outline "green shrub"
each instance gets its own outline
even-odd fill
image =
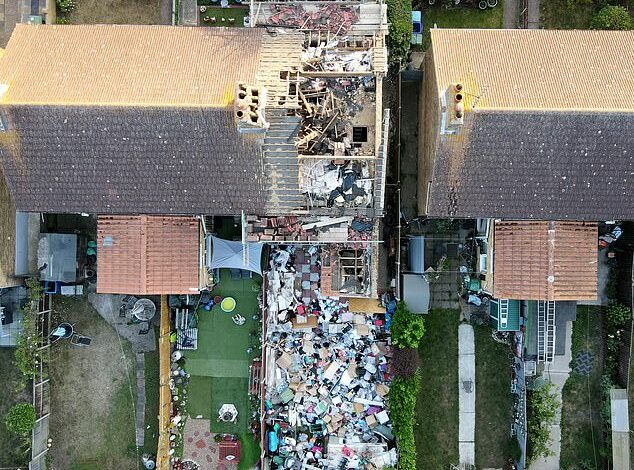
[[[76,7],[76,3],[75,0],[56,0],[57,6],[61,12],[71,12]]]
[[[546,385],[536,390],[531,391],[528,395],[527,410],[528,417],[527,422],[528,431],[527,460],[529,463],[537,458],[551,456],[550,443],[550,425],[555,424],[557,411],[560,404],[556,397],[553,384],[548,382]]]
[[[632,29],[632,20],[628,12],[624,7],[620,6],[607,5],[602,8],[599,11],[592,19],[590,25],[591,29],[602,30],[627,30]]]
[[[397,441],[398,453],[398,466],[399,470],[416,470],[416,447],[414,433],[415,412],[417,395],[420,388],[420,374],[417,373],[412,377],[408,379],[397,378],[392,381],[388,399],[389,399],[390,415],[393,425],[393,430]]]
[[[628,321],[631,317],[631,309],[625,305],[614,302],[609,305],[606,312],[606,315],[609,327],[612,327],[618,329],[624,327]]]
[[[400,301],[397,306],[390,328],[390,332],[392,340],[392,344],[400,348],[418,348],[419,343],[425,332],[424,320],[422,316],[414,314],[408,311],[404,302]]]
[[[21,403],[13,406],[9,411],[5,419],[5,422],[8,430],[16,434],[24,436],[28,434],[34,427],[37,418],[33,405],[28,403]]]
[[[420,366],[420,358],[417,349],[411,348],[395,348],[391,362],[393,375],[402,378],[410,378],[416,374]]]
[[[387,0],[389,28],[389,39],[388,44],[390,49],[389,54],[390,62],[395,65],[401,65],[405,63],[408,55],[413,28],[411,16],[412,8],[412,0]]]

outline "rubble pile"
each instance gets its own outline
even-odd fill
[[[336,218],[325,216],[307,216],[300,219],[296,216],[274,217],[268,217],[247,216],[247,240],[251,242],[256,241],[296,242],[335,243],[345,243],[349,241],[362,242],[372,239],[373,224],[371,220],[361,216],[354,217],[350,216]]]
[[[338,159],[330,162],[317,161],[304,163],[300,169],[300,185],[302,189],[308,196],[311,206],[322,206],[339,208],[350,207],[369,207],[372,202],[373,180],[370,176],[370,168],[368,162],[357,160],[353,161]]]
[[[268,287],[269,312],[266,341],[267,372],[265,402],[266,449],[274,468],[379,468],[396,463],[396,454],[390,418],[386,409],[390,378],[388,371],[388,336],[382,316],[356,314],[349,311],[347,302],[319,295],[307,305],[297,300],[294,290],[295,267],[291,264],[291,253],[278,249],[272,256]]]
[[[336,35],[345,33],[359,18],[358,12],[355,8],[342,6],[334,3],[325,5],[315,8],[311,6],[309,10],[301,5],[297,5],[277,4],[272,6],[273,14],[268,18],[267,23],[271,25],[277,25],[289,27],[296,27],[304,30],[327,31]]]
[[[302,54],[302,63],[304,71],[309,72],[321,71],[334,72],[364,72],[372,70],[372,49],[366,50],[344,50],[338,49],[340,42],[339,40],[334,40],[322,45],[315,47],[307,47]]]
[[[375,95],[375,85],[373,77],[357,78],[313,79],[303,78],[298,91],[301,108],[299,112],[302,119],[301,128],[295,142],[299,152],[305,154],[331,155],[337,157],[360,155],[364,154],[360,145],[354,145],[352,133],[352,120],[367,106],[373,106]],[[369,155],[374,153],[373,147]]]

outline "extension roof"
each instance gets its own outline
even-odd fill
[[[607,220],[615,218],[630,219],[634,217],[634,110],[626,97],[634,95],[634,56],[631,45],[634,41],[634,31],[454,30],[432,29],[432,52],[438,99],[453,84],[460,83],[464,85],[465,107],[464,124],[457,135],[439,135],[428,205],[428,215],[444,217],[491,217],[554,220]]]
[[[262,213],[268,196],[263,171],[261,143],[255,136],[239,133],[233,114],[234,94],[238,81],[256,86],[265,59],[264,48],[268,51],[278,42],[273,33],[253,28],[196,28],[161,26],[90,25],[73,26],[17,25],[0,63],[0,113],[6,132],[0,132],[0,160],[17,210],[48,212],[88,212],[100,214],[201,214],[234,215],[243,210],[253,213]],[[287,70],[285,64],[299,62],[303,35],[286,34],[286,44],[294,49],[289,52],[278,46],[278,71],[262,79],[273,89],[281,82],[279,70]]]
[[[97,293],[108,293],[144,295],[175,294],[189,294],[197,292],[199,285],[199,272],[201,261],[200,229],[198,220],[192,217],[156,216],[101,216],[98,218],[97,233],[99,274],[97,278]]]
[[[598,232],[596,223],[561,221],[554,222],[538,221],[496,221],[494,229],[493,256],[493,295],[499,299],[572,301],[589,300],[596,300],[597,292]]]

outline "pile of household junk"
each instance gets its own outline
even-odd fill
[[[302,469],[349,469],[353,468],[372,469],[396,465],[397,458],[392,427],[387,410],[390,376],[388,371],[389,335],[386,331],[384,316],[351,313],[345,300],[318,295],[309,304],[303,303],[296,289],[296,273],[291,258],[284,249],[278,248],[272,252],[268,281],[267,300],[268,313],[267,328],[265,417],[266,429],[266,450],[273,468]],[[316,322],[292,322],[300,315],[315,316]]]

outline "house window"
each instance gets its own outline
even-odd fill
[[[339,251],[339,264],[340,288],[347,292],[360,293],[365,290],[366,278],[366,271],[365,254],[364,250],[350,249]]]
[[[357,143],[359,142],[363,143],[367,142],[368,138],[368,131],[367,127],[363,126],[361,126],[355,127],[357,126],[353,127],[353,142]]]

